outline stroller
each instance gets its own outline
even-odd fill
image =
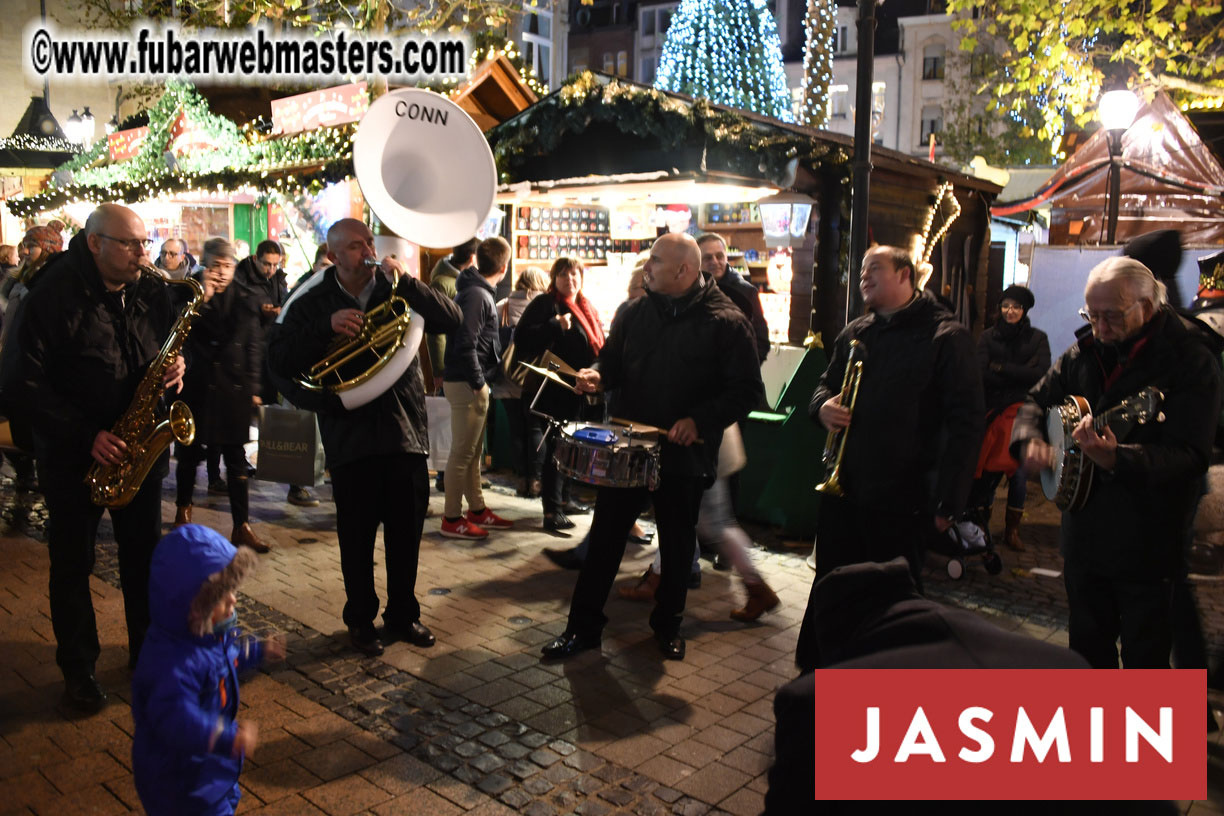
[[[929,545],[930,549],[948,558],[946,569],[949,576],[955,581],[964,575],[966,559],[980,555],[986,572],[993,576],[1001,573],[1003,566],[1001,558],[995,550],[988,526],[990,507],[969,508],[957,518],[944,534],[932,533]]]

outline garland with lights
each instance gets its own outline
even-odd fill
[[[280,137],[264,137],[250,123],[240,131],[232,122],[209,111],[206,101],[186,82],[170,81],[166,93],[149,112],[149,134],[136,156],[126,161],[108,164],[109,148],[105,139],[55,170],[48,190],[37,196],[6,201],[11,213],[19,217],[28,217],[71,201],[83,201],[95,204],[111,201],[132,202],[191,192],[238,191],[258,196],[316,194],[329,184],[350,177],[353,123]],[[176,157],[171,168],[164,157],[171,130],[181,111],[186,113],[195,132],[203,132],[215,148]]]
[[[502,183],[520,181],[523,166],[533,159],[550,155],[568,135],[583,133],[594,124],[611,124],[624,134],[655,140],[661,153],[679,150],[686,144],[705,144],[708,165],[754,177],[777,178],[783,176],[786,164],[795,158],[816,172],[838,174],[848,192],[851,156],[845,147],[784,128],[760,123],[732,111],[717,109],[704,99],[688,101],[654,89],[585,72],[572,76],[558,91],[523,114],[487,132]]]
[[[802,107],[799,118],[801,123],[813,127],[821,127],[826,123],[829,113],[829,87],[833,77],[832,53],[834,33],[836,29],[837,9],[836,0],[808,0],[804,24],[805,30],[802,88]]]
[[[790,93],[787,88],[776,24],[763,0],[734,0],[730,2],[714,2],[710,0],[682,0],[669,25],[654,88],[710,99],[716,103],[746,110],[792,122]]]
[[[65,139],[50,137],[23,134],[16,136],[0,138],[0,150],[23,150],[70,153],[75,154],[80,152],[81,146]]]

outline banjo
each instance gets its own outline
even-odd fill
[[[1044,495],[1062,510],[1076,511],[1084,506],[1092,489],[1096,466],[1078,447],[1072,437],[1072,432],[1084,416],[1091,414],[1091,406],[1083,396],[1070,396],[1062,404],[1051,408],[1046,417],[1046,430],[1048,442],[1054,448],[1054,463],[1052,468],[1042,469],[1040,478]],[[1149,420],[1164,421],[1164,414],[1157,412],[1164,396],[1158,389],[1150,386],[1123,400],[1119,405],[1092,419],[1094,429],[1099,435],[1108,426],[1120,440],[1137,424],[1146,424]]]

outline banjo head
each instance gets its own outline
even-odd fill
[[[1066,509],[1078,488],[1084,455],[1076,448],[1071,435],[1075,427],[1084,415],[1082,398],[1071,397],[1061,404],[1050,409],[1046,417],[1046,432],[1048,442],[1054,450],[1054,463],[1052,468],[1041,470],[1040,479],[1044,495],[1062,509]]]

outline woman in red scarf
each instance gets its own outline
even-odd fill
[[[576,370],[589,366],[596,358],[604,343],[603,331],[596,309],[582,293],[584,270],[581,260],[563,256],[556,260],[550,271],[550,285],[546,293],[534,299],[525,309],[515,330],[514,339],[517,356],[524,361],[536,359],[546,351],[550,351]],[[552,460],[556,434],[548,434],[542,476],[542,497],[545,529],[555,531],[570,529],[576,525],[565,516],[562,481]],[[584,399],[553,384],[546,387],[536,403],[536,409],[560,422],[577,419],[585,403]],[[523,400],[529,403],[544,380],[533,375],[524,386]]]

